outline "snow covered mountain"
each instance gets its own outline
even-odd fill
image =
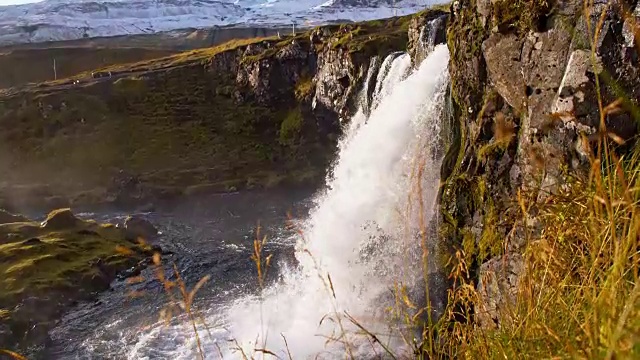
[[[359,21],[408,14],[418,11],[431,4],[445,2],[441,0],[176,0],[46,0],[38,3],[0,7],[0,45],[121,35],[151,33],[187,28],[200,28],[235,25],[240,26],[288,26],[295,22],[299,26],[316,25],[334,21]]]

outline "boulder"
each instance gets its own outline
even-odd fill
[[[72,228],[77,226],[81,221],[73,214],[69,208],[68,208],[51,211],[48,215],[47,218],[42,222],[41,226],[48,230],[63,230]]]
[[[125,235],[127,240],[135,241],[141,238],[148,242],[154,240],[158,237],[159,233],[153,224],[147,220],[139,216],[128,216],[124,223]]]
[[[25,217],[20,215],[16,215],[6,211],[2,209],[0,209],[0,224],[14,223],[19,222],[27,222],[30,220]]]
[[[517,292],[524,266],[523,257],[517,253],[512,254],[507,254],[499,258],[494,258],[488,261],[481,266],[479,272],[477,290],[480,299],[477,311],[477,319],[481,326],[486,327],[499,327],[504,322],[509,320],[509,309],[513,309]]]
[[[488,71],[489,77],[495,89],[505,100],[510,106],[518,110],[523,109],[526,105],[526,100],[525,85],[522,71],[521,56],[523,41],[513,34],[504,35],[500,34],[493,34],[483,43],[482,48]]]

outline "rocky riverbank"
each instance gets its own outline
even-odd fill
[[[47,342],[49,330],[55,325],[63,313],[79,301],[90,301],[96,298],[99,292],[109,289],[111,282],[119,276],[132,276],[146,266],[152,254],[160,250],[151,245],[157,233],[152,225],[139,218],[131,218],[121,225],[103,224],[88,220],[80,220],[68,209],[61,209],[50,212],[41,224],[0,209],[0,299],[0,349],[24,350],[38,348]]]

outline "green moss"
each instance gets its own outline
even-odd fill
[[[380,21],[371,21],[360,23],[357,25],[346,24],[341,26],[336,37],[332,38],[330,42],[333,48],[345,48],[351,53],[357,53],[363,56],[369,57],[377,55],[385,55],[392,51],[405,49],[408,41],[408,37],[407,33],[410,21],[413,16],[404,16]]]
[[[288,113],[281,123],[279,134],[279,140],[280,144],[285,145],[292,145],[295,140],[299,135],[301,131],[303,122],[303,116],[301,111],[299,107],[296,108],[288,112]]]
[[[483,145],[477,150],[476,155],[479,160],[484,160],[490,157],[498,157],[506,151],[511,141],[505,140],[500,141],[492,141],[487,143]]]
[[[308,98],[313,92],[313,85],[314,85],[312,76],[306,75],[297,82],[295,86],[295,95],[296,99],[300,102]]]
[[[121,230],[105,228],[91,222],[81,222],[71,229],[52,231],[40,227],[37,223],[23,223],[0,225],[0,237],[11,240],[0,245],[0,301],[0,308],[26,296],[82,286],[73,279],[99,277],[99,269],[94,265],[98,259],[102,259],[105,267],[114,266],[122,270],[125,264],[135,263],[137,257],[123,254],[116,250],[117,245],[129,249],[133,255],[137,253],[137,246],[125,240]]]
[[[441,239],[453,250],[462,248],[467,264],[480,264],[489,257],[498,255],[502,253],[503,238],[499,231],[500,219],[493,200],[489,194],[486,176],[470,176],[464,173],[452,177],[447,180],[441,201],[443,205],[442,210],[444,217],[444,226],[441,226]],[[477,239],[470,228],[481,225],[481,232]],[[483,219],[481,224],[470,222],[477,214]],[[460,221],[465,218],[467,222]]]
[[[501,0],[493,2],[493,20],[494,26],[497,26],[500,31],[514,31],[523,34],[531,30],[537,30],[539,21],[544,20],[551,10],[552,6],[553,0]]]
[[[476,0],[470,0],[451,21],[447,29],[447,43],[451,56],[450,65],[452,97],[456,105],[460,110],[459,115],[464,121],[467,116],[469,108],[473,109],[475,114],[482,104],[481,100],[484,92],[483,84],[487,75],[481,71],[483,65],[482,44],[489,34],[488,24],[483,24],[481,17],[476,11]]]
[[[478,263],[482,263],[487,258],[501,255],[503,252],[503,248],[504,240],[497,231],[497,227],[499,222],[498,214],[492,200],[488,199],[486,202],[484,210],[482,232],[479,240],[478,241]]]
[[[465,260],[466,264],[472,264],[478,252],[476,243],[477,241],[475,235],[470,231],[465,229],[461,231],[462,235],[462,248],[464,252]]]
[[[116,65],[102,68],[96,71],[109,71],[114,74],[125,73],[142,72],[155,71],[175,67],[195,64],[200,63],[205,63],[214,56],[220,53],[237,49],[252,44],[259,43],[264,41],[271,42],[277,39],[275,37],[268,37],[264,38],[235,39],[213,47],[199,49],[188,51],[173,55],[134,63]]]
[[[39,331],[31,332],[36,327],[45,331],[54,324],[64,310],[74,302],[93,299],[97,292],[108,289],[110,282],[122,271],[133,268],[143,259],[151,255],[151,249],[145,245],[134,244],[126,240],[123,229],[100,224],[93,221],[81,221],[72,216],[60,218],[62,211],[50,214],[48,219],[57,218],[55,226],[43,225],[33,222],[12,223],[0,225],[0,320],[9,325],[13,334],[0,338],[0,348],[26,342],[31,343],[40,341],[38,337]],[[34,300],[25,302],[25,298]]]

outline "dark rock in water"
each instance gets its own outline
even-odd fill
[[[141,238],[145,241],[150,242],[154,240],[158,237],[158,231],[153,224],[152,224],[147,220],[141,217],[137,216],[128,216],[124,223],[125,235],[128,240],[135,241]]]
[[[1,209],[0,210],[0,224],[14,223],[19,222],[27,222],[30,220],[25,217],[20,215],[16,215]]]
[[[21,243],[24,245],[37,245],[42,244],[42,241],[38,238],[31,238]]]
[[[42,227],[48,230],[61,230],[73,228],[77,226],[80,221],[71,211],[71,210],[67,208],[65,209],[61,209],[55,210],[48,214],[47,218],[42,222]]]

